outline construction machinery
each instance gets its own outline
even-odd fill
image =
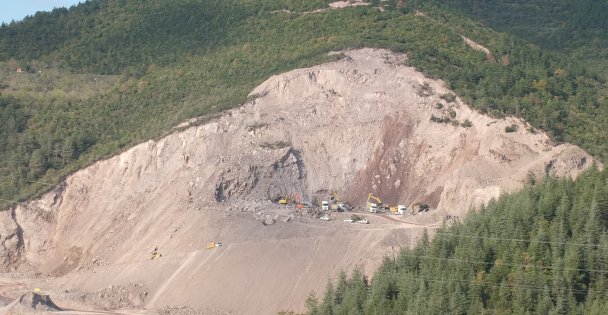
[[[335,191],[332,193],[331,200],[331,201],[335,203],[339,203],[340,201],[339,195]]]
[[[296,205],[297,209],[301,209],[313,206],[311,204],[311,203],[306,200],[300,193],[296,192],[293,196],[293,200]]]
[[[291,198],[289,195],[285,195],[285,196],[279,199],[278,203],[282,205],[286,205],[290,202]]]
[[[329,202],[324,200],[325,201],[322,201],[321,205],[321,209],[324,211],[329,211],[330,209]]]
[[[407,209],[405,205],[398,205],[397,214],[402,215],[404,215],[405,214]]]
[[[303,208],[302,199],[303,199],[301,195],[297,192],[295,193],[294,194],[293,199],[298,209],[302,209]]]
[[[390,206],[389,209],[391,214],[397,215],[401,215],[405,214],[406,210],[406,206],[404,205],[399,205],[395,206]]]
[[[162,254],[158,251],[158,247],[154,247],[156,248],[151,252],[148,254],[152,255],[150,257],[151,260],[154,260],[162,257]]]
[[[222,245],[222,243],[220,242],[209,242],[206,247],[208,249],[213,249],[217,247],[221,247]]]
[[[397,208],[397,214],[404,215],[407,210],[407,207],[404,205],[398,205]]]
[[[324,211],[337,211],[339,212],[348,211],[352,210],[352,206],[351,206],[346,202],[341,201],[341,200],[337,192],[334,191],[331,195],[329,199],[330,200],[323,200],[321,203],[321,210]]]
[[[367,203],[367,207],[368,211],[372,213],[376,213],[383,207],[382,202],[380,198],[375,196],[371,193],[368,194]],[[372,201],[376,201],[377,202],[372,202]]]

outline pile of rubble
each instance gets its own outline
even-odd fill
[[[149,291],[142,283],[136,283],[123,286],[112,286],[100,290],[92,291],[70,291],[68,290],[64,291],[65,297],[68,299],[80,302],[87,305],[90,305],[98,309],[105,310],[128,309],[136,309],[144,307],[149,295]]]

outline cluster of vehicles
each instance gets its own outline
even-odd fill
[[[380,198],[377,197],[370,193],[369,192],[367,202],[367,208],[370,213],[386,212],[390,212],[392,214],[401,215],[405,215],[407,209],[405,205],[401,205],[391,206],[383,204]]]
[[[366,210],[372,213],[389,213],[397,215],[403,215],[406,213],[407,209],[405,205],[392,205],[383,204],[381,199],[369,192],[367,200]],[[353,207],[349,203],[342,201],[337,193],[333,192],[328,200],[321,201],[320,205],[321,211],[336,211],[341,212],[348,211],[352,211]],[[308,202],[298,193],[294,193],[292,197],[291,195],[282,196],[277,202],[282,205],[287,205],[291,203],[295,204],[297,208],[311,208],[315,206]]]
[[[349,204],[341,201],[337,193],[333,192],[331,197],[329,201],[325,200],[321,202],[321,210],[324,211],[352,211],[353,207]]]
[[[306,208],[315,213],[317,218],[324,221],[332,221],[331,212],[339,212],[352,211],[355,209],[347,202],[342,201],[337,192],[333,192],[327,200],[323,200],[318,203],[313,204],[307,201],[298,193],[282,196],[274,201],[279,204],[287,206],[295,204],[298,209]],[[392,205],[384,204],[380,198],[369,192],[367,200],[365,211],[371,213],[389,213],[395,215],[405,215],[407,211],[407,207],[401,204],[397,205]],[[354,224],[367,224],[371,223],[366,218],[353,213],[350,218],[343,220],[344,222]]]

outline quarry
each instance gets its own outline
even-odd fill
[[[425,230],[432,235],[436,228],[464,218],[469,210],[522,187],[526,182],[549,176],[574,177],[598,162],[575,145],[553,143],[549,137],[518,118],[495,118],[475,112],[441,81],[429,78],[408,65],[407,55],[367,48],[332,53],[336,61],[272,76],[250,93],[247,102],[216,117],[204,117],[184,122],[163,137],[140,144],[120,154],[76,172],[41,197],[0,211],[0,311],[18,314],[35,310],[95,314],[272,314],[281,311],[305,311],[304,302],[311,290],[321,295],[328,280],[343,270],[361,269],[369,278],[385,257],[414,245]]]

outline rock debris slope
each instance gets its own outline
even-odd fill
[[[0,260],[3,270],[58,277],[44,280],[48,287],[93,292],[113,285],[127,287],[136,282],[149,290],[149,295],[139,295],[135,306],[151,309],[183,305],[250,314],[276,312],[283,309],[302,310],[304,299],[310,290],[322,291],[327,278],[358,265],[370,274],[387,252],[411,245],[422,226],[374,217],[371,225],[356,227],[337,221],[327,222],[298,216],[296,211],[270,203],[282,195],[298,192],[310,200],[322,200],[335,191],[352,204],[362,205],[370,192],[393,204],[429,204],[432,217],[440,221],[444,215],[461,215],[468,209],[521,186],[528,178],[548,175],[575,176],[593,164],[593,158],[574,145],[553,145],[545,133],[533,132],[525,122],[514,118],[496,119],[474,112],[445,88],[441,81],[432,80],[404,64],[406,56],[382,50],[362,49],[344,52],[338,61],[273,76],[254,90],[246,104],[204,124],[185,124],[159,141],[149,141],[73,174],[60,186],[39,199],[0,212]],[[164,257],[150,261],[148,253],[157,245]],[[205,245],[212,241],[223,241],[223,247],[206,250]]]

